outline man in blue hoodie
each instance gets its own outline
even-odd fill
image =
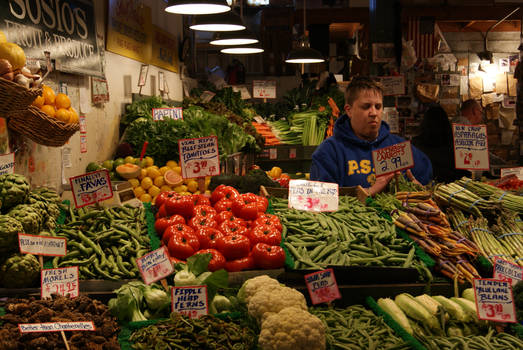
[[[389,126],[381,120],[383,109],[383,91],[380,85],[368,78],[362,77],[355,77],[347,87],[346,96],[345,114],[339,117],[335,123],[333,136],[323,141],[312,155],[312,163],[310,171],[310,180],[337,183],[341,186],[361,186],[368,189],[369,194],[373,195],[383,190],[395,175],[393,174],[384,175],[376,178],[372,161],[372,151],[405,141],[404,139],[389,132]],[[407,176],[414,181],[418,181],[425,186],[432,178],[432,166],[428,157],[423,152],[412,146],[414,167],[407,171]]]

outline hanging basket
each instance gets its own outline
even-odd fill
[[[28,89],[18,84],[0,77],[0,115],[6,115],[14,111],[23,110],[30,106],[37,96],[42,95],[42,88],[34,88]]]
[[[34,106],[30,106],[24,110],[19,110],[12,112],[8,115],[8,127],[13,130],[27,137],[35,142],[46,146],[59,147],[65,144],[73,134],[79,130],[79,123],[70,124],[66,123],[49,116]]]

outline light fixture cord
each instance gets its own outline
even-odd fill
[[[303,24],[304,34],[304,38],[306,35],[306,0],[304,0],[303,3]]]
[[[519,7],[518,7],[515,9],[503,18],[498,21],[490,27],[487,30],[484,37],[484,50],[487,51],[487,39],[488,33],[498,25],[504,21],[521,8]]]

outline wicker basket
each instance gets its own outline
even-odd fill
[[[28,89],[18,84],[0,77],[0,115],[6,115],[14,111],[23,110],[30,106],[37,96],[42,95],[42,88],[34,88]]]
[[[13,130],[27,137],[37,143],[47,146],[58,147],[63,145],[68,141],[71,136],[79,130],[79,123],[68,124],[49,116],[36,107],[30,106],[24,110],[20,110],[12,112],[8,115],[8,127]]]

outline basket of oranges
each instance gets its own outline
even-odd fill
[[[47,146],[59,147],[65,144],[73,134],[79,130],[79,117],[75,109],[71,107],[71,102],[68,96],[62,93],[57,94],[48,86],[42,85],[42,94],[36,97],[33,102],[28,108],[14,111],[9,113],[8,126],[11,129],[27,137],[37,143]]]

